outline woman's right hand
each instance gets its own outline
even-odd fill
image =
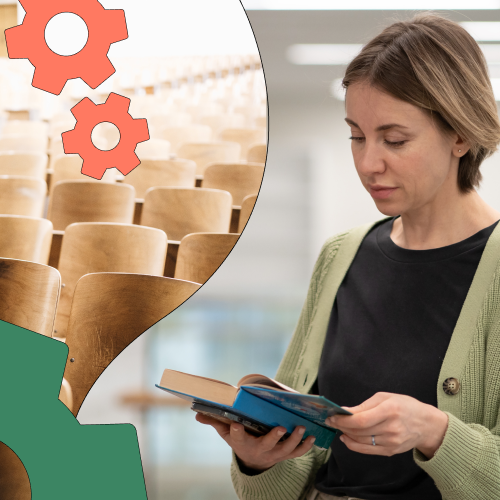
[[[296,427],[291,435],[282,442],[278,442],[286,432],[285,427],[276,427],[264,436],[256,437],[246,432],[242,424],[234,423],[230,425],[197,412],[196,420],[201,423],[213,426],[218,433],[234,451],[241,463],[247,468],[262,472],[270,468],[277,463],[289,459],[296,458],[305,454],[312,448],[315,439],[312,435],[301,443],[305,428],[301,426]]]

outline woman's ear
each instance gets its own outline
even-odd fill
[[[469,151],[470,147],[467,141],[463,140],[460,136],[456,135],[456,140],[453,146],[453,155],[459,158],[463,156]]]

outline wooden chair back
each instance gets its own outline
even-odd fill
[[[241,233],[245,227],[248,221],[254,207],[257,198],[257,194],[251,194],[253,195],[246,196],[243,200],[241,207],[240,216],[238,226],[238,233]]]
[[[247,158],[248,162],[259,163],[265,164],[267,157],[267,144],[255,144],[249,148]]]
[[[181,241],[178,252],[175,273],[175,278],[194,282],[202,284],[206,282],[224,261],[238,240],[240,234],[222,233],[193,233],[185,236]]]
[[[0,257],[24,260],[46,265],[48,264],[52,238],[53,225],[49,220],[40,218],[12,215],[0,215]]]
[[[13,151],[6,152],[0,152],[0,175],[9,175],[31,177],[41,179],[45,181],[48,161],[47,155],[44,153],[25,153]]]
[[[73,414],[77,415],[83,400],[94,383],[108,365],[136,338],[180,305],[199,289],[199,284],[169,278],[136,274],[114,273],[85,274],[77,284],[72,305],[66,342],[69,348],[69,355],[64,376],[70,384],[73,392]]]
[[[191,160],[180,159],[162,160],[147,159],[142,161],[140,166],[123,178],[123,183],[132,185],[135,189],[137,198],[144,198],[146,192],[149,188],[158,186],[169,187],[194,187],[196,180],[196,164]]]
[[[42,121],[11,120],[8,120],[2,128],[2,135],[22,135],[26,136],[28,135],[46,137],[48,136],[49,127],[48,124]]]
[[[115,182],[116,178],[116,171],[112,169],[108,169],[100,180],[95,179],[81,173],[83,162],[82,158],[78,155],[74,154],[68,155],[63,154],[55,157],[52,166],[52,176],[50,192],[52,193],[55,186],[58,182],[68,180],[81,180],[97,182]]]
[[[54,268],[36,263],[13,259],[0,258],[0,319],[18,326],[46,336],[52,336],[55,316],[60,290],[61,280],[59,272]]]
[[[54,336],[65,338],[67,327],[74,291],[78,280],[86,274],[104,272],[123,272],[163,276],[167,249],[167,237],[165,233],[158,229],[129,224],[91,223],[78,223],[69,225],[66,229],[62,244],[58,268],[61,275],[62,283],[61,295],[56,318]]]
[[[135,206],[135,190],[131,185],[103,182],[98,182],[82,180],[62,181],[56,184],[50,198],[48,213],[48,219],[52,221],[55,230],[64,230],[70,224],[78,222],[112,222],[130,224],[132,223]]]
[[[203,116],[199,119],[199,123],[206,125],[210,127],[212,131],[212,135],[211,140],[215,140],[219,135],[221,131],[227,128],[235,128],[244,127],[246,121],[244,115],[240,114],[220,114],[218,115],[211,115]],[[198,142],[197,140],[192,142]]]
[[[167,140],[171,145],[172,153],[176,153],[181,145],[185,143],[197,142],[198,143],[209,142],[212,138],[212,131],[209,126],[198,124],[193,124],[182,127],[165,127],[161,128],[159,133],[162,139]]]
[[[13,450],[5,444],[0,441],[0,498],[8,500],[32,500],[31,486],[28,474],[21,460]]]
[[[47,186],[44,180],[30,177],[18,176],[0,176],[0,214],[21,215],[32,217],[42,217],[43,215],[47,190]]]
[[[249,163],[245,164],[237,163],[229,163],[227,164],[210,164],[205,170],[203,181],[203,187],[224,190],[230,192],[233,198],[233,205],[237,206],[241,206],[243,199],[247,196],[258,192],[260,188],[264,172],[264,165],[257,163]]]
[[[169,159],[171,154],[171,147],[170,143],[166,140],[162,139],[156,139],[152,138],[147,141],[139,143],[135,151],[136,154],[141,160],[146,159]]]
[[[153,227],[164,230],[171,241],[179,241],[188,234],[198,232],[229,232],[232,208],[232,198],[229,192],[214,189],[196,188],[176,188],[156,187],[148,190],[145,195],[141,221],[141,225]]]
[[[177,151],[178,158],[192,159],[197,165],[197,175],[203,175],[206,167],[209,163],[232,162],[236,162],[240,160],[241,146],[235,142],[210,142],[206,143],[186,143],[180,146]]]
[[[9,135],[0,137],[0,151],[8,151],[31,152],[45,153],[47,149],[47,143],[48,141],[46,136],[18,135]]]
[[[219,135],[219,140],[235,142],[241,145],[241,155],[240,159],[246,160],[250,146],[259,143],[265,142],[266,138],[265,130],[258,128],[229,128],[223,130]]]

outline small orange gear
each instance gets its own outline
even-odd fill
[[[95,105],[89,98],[85,98],[75,106],[71,110],[77,121],[74,129],[62,134],[65,154],[79,154],[84,161],[81,173],[100,180],[107,169],[115,167],[125,176],[141,163],[135,152],[138,143],[149,140],[149,132],[146,119],[133,119],[129,113],[130,99],[111,92],[105,104]],[[105,121],[114,124],[120,131],[120,141],[114,149],[106,151],[96,148],[92,142],[91,135],[95,126]]]
[[[19,0],[26,12],[23,24],[6,30],[5,34],[9,58],[14,59],[28,59],[35,68],[32,86],[59,96],[68,79],[81,78],[94,90],[116,71],[107,56],[111,44],[128,38],[125,14],[123,10],[107,10],[96,0],[81,0],[69,2],[65,0]],[[69,56],[58,55],[49,48],[45,40],[45,29],[49,21],[58,14],[69,12],[78,15],[86,23],[88,31],[88,39],[84,48],[76,54]]]

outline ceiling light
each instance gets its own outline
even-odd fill
[[[352,4],[343,0],[242,0],[245,9],[250,10],[430,10],[493,10],[500,9],[500,0],[476,0],[474,3],[469,0],[406,0],[406,2],[401,2],[401,0],[379,0],[377,3],[372,0],[359,0]]]

